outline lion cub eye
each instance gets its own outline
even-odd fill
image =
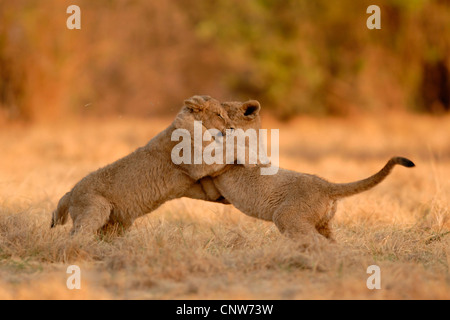
[[[217,112],[217,116],[223,120],[224,119],[222,115],[218,113]]]

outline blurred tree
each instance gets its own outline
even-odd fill
[[[197,1],[194,6],[183,3],[183,10],[190,13],[200,38],[219,48],[230,71],[224,77],[228,88],[240,96],[260,99],[282,117],[289,117],[297,113],[342,114],[364,110],[409,109],[433,111],[438,100],[443,106],[449,93],[447,82],[449,75],[449,62],[441,58],[439,67],[432,79],[426,56],[431,47],[439,57],[449,57],[450,35],[450,1],[398,0],[380,1],[382,16],[382,30],[369,31],[365,26],[367,8],[372,2],[344,0],[332,5],[328,0],[309,1],[305,0],[292,1],[258,0],[250,1],[220,0],[215,2]]]

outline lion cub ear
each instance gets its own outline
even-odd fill
[[[199,112],[203,110],[206,105],[206,102],[212,98],[210,96],[202,95],[196,95],[184,101],[184,104],[186,108],[192,112]]]
[[[253,118],[257,116],[258,115],[261,108],[260,104],[258,101],[254,100],[250,100],[248,101],[243,103],[241,107],[243,111],[244,116],[251,118]]]

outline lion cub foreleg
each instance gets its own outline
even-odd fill
[[[224,204],[230,204],[221,194],[215,186],[213,180],[209,177],[205,177],[198,181],[190,187],[184,195],[186,197],[194,199],[216,202]]]

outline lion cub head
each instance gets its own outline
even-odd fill
[[[204,96],[196,95],[184,101],[184,105],[175,120],[175,128],[183,128],[192,131],[194,125],[194,121],[201,121],[203,128],[203,130],[216,129],[225,134],[227,129],[234,129],[235,127],[233,121],[231,121],[223,105],[219,101],[208,96]]]
[[[229,117],[235,126],[235,128],[241,129],[245,131],[248,129],[253,129],[257,131],[261,128],[260,111],[261,107],[259,102],[255,100],[251,100],[244,102],[225,102],[221,104],[225,109]]]

